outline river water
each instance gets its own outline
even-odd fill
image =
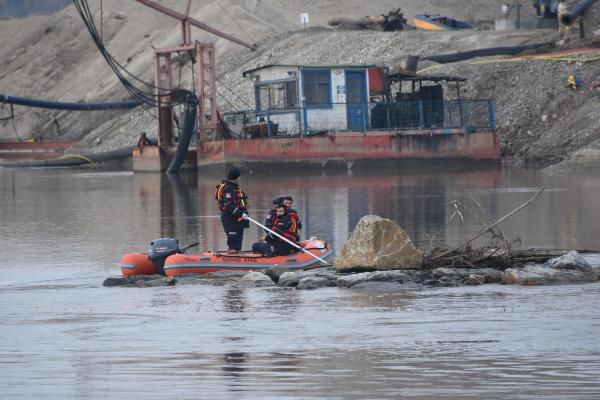
[[[385,399],[600,399],[600,284],[547,287],[487,286],[427,289],[410,287],[380,290],[326,288],[314,291],[191,284],[150,288],[104,288],[104,278],[119,275],[118,265],[121,254],[146,250],[151,239],[176,236],[184,244],[200,241],[202,249],[224,249],[225,241],[212,194],[219,176],[197,175],[167,176],[96,170],[0,170],[0,397],[10,399],[201,399],[268,399]],[[552,174],[536,171],[508,168],[481,170],[380,170],[365,172],[283,174],[245,173],[241,185],[249,194],[251,215],[261,220],[274,196],[291,194],[304,224],[303,235],[327,238],[339,250],[362,215],[375,214],[396,220],[422,250],[441,242],[451,245],[480,231],[483,221],[498,219],[532,197],[542,187],[547,188],[536,201],[501,226],[504,233],[525,247],[600,249],[600,174]],[[254,227],[246,232],[245,247],[249,247],[260,231]]]

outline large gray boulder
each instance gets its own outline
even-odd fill
[[[350,238],[346,243],[334,263],[336,271],[341,272],[368,270],[418,269],[422,267],[423,253],[415,247],[403,229],[392,220],[373,215],[369,215],[361,218]]]
[[[178,280],[184,284],[203,284],[217,286],[223,286],[228,285],[234,282],[238,282],[248,271],[240,270],[224,270],[216,272],[199,274],[188,274],[178,275]]]
[[[293,287],[297,286],[299,282],[304,276],[305,275],[300,272],[296,272],[288,271],[289,272],[285,272],[279,277],[278,282],[278,286],[287,287]]]
[[[290,271],[290,269],[282,266],[277,266],[264,270],[264,274],[269,277],[277,284],[279,280],[281,275],[289,271]]]
[[[276,283],[268,276],[260,272],[254,271],[250,271],[243,276],[240,280],[240,283],[245,285],[261,287],[268,286],[272,286]]]
[[[297,290],[311,290],[324,287],[332,286],[336,286],[336,283],[326,277],[315,275],[310,275],[312,276],[307,276],[300,279],[297,285]]]
[[[411,282],[411,277],[401,271],[376,271],[372,272],[368,272],[346,275],[337,279],[337,287],[346,288],[354,287],[361,284],[371,282],[381,282],[403,284],[407,282]]]
[[[451,268],[442,267],[432,270],[432,279],[451,281],[452,280],[465,281],[469,280],[471,275],[477,275],[483,277],[483,283],[488,283],[501,282],[502,280],[503,272],[495,269],[489,268],[468,269],[460,268]]]
[[[135,287],[144,287],[167,286],[172,286],[177,283],[177,279],[173,277],[165,277],[161,275],[133,275],[135,276],[123,277],[118,277],[108,278],[103,282],[103,286],[108,287],[122,286]]]
[[[573,270],[585,272],[591,272],[592,267],[587,260],[576,251],[573,250],[562,256],[548,260],[546,265],[551,268],[557,269],[568,270]]]
[[[477,274],[470,274],[466,282],[467,285],[481,285],[485,283],[485,276]]]
[[[527,266],[522,269],[514,269],[510,268],[504,271],[502,282],[505,284],[515,284],[527,286],[548,285],[569,284],[573,284],[593,282],[594,278],[591,274],[587,274],[579,271],[569,270],[562,270],[535,265],[536,266]]]

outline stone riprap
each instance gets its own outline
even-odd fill
[[[503,284],[516,284],[528,286],[539,285],[548,285],[571,284],[595,282],[599,280],[598,269],[591,266],[589,262],[578,252],[573,250],[562,256],[550,259],[543,265],[528,265],[521,269],[516,269],[510,268],[504,271],[502,278]]]
[[[591,272],[592,267],[586,259],[580,254],[576,251],[572,250],[563,256],[551,259],[545,264],[550,268],[565,270],[572,270],[584,272]]]
[[[252,271],[247,273],[240,279],[240,283],[251,286],[272,286],[276,283],[268,276],[260,272]]]
[[[347,272],[381,270],[418,269],[422,268],[423,256],[422,252],[415,247],[403,229],[391,219],[385,219],[375,215],[369,215],[361,218],[351,236],[342,249],[340,254],[334,261],[336,272]]]
[[[138,276],[120,277],[109,277],[103,282],[103,286],[108,287],[122,286],[133,287],[144,287],[167,286],[171,286],[177,284],[177,279],[173,277],[167,277],[160,275],[136,275]]]
[[[503,274],[502,271],[491,268],[470,269],[460,268],[437,268],[432,271],[431,275],[432,279],[451,280],[457,278],[466,282],[471,275],[478,275],[484,278],[484,283],[488,283],[501,282]]]
[[[285,267],[281,266],[277,266],[264,270],[266,271],[264,273],[268,276],[277,284],[279,280],[281,275],[287,272],[289,272],[289,269]]]
[[[376,271],[374,272],[368,272],[352,274],[343,276],[337,279],[337,283],[338,287],[350,288],[366,282],[393,282],[401,284],[409,282],[413,282],[409,275],[400,271]]]
[[[299,290],[311,290],[324,287],[328,287],[337,286],[336,281],[329,278],[325,276],[312,275],[314,276],[307,276],[300,279],[296,287]]]
[[[233,285],[251,287],[265,287],[294,288],[300,290],[309,290],[327,287],[352,288],[354,289],[371,288],[386,290],[401,287],[448,287],[468,285],[498,284],[530,286],[591,283],[600,281],[600,266],[586,266],[582,263],[577,270],[570,265],[564,268],[555,268],[548,265],[566,265],[561,263],[550,263],[513,268],[509,268],[504,271],[488,268],[471,269],[461,268],[438,268],[431,270],[399,270],[346,273],[340,273],[331,268],[321,270],[299,271],[286,271],[278,276],[269,276],[269,272],[225,271],[207,274],[182,275],[176,278],[157,275],[107,278],[102,285],[109,287],[119,286],[138,287],[169,286],[179,283],[184,284]]]
[[[597,280],[593,274],[572,270],[561,270],[538,265],[531,265],[520,269],[516,269],[510,268],[504,271],[502,283],[507,284],[516,284],[526,286],[550,285],[569,284],[577,284],[593,282]]]

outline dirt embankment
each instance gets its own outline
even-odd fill
[[[221,39],[216,40],[217,49],[219,105],[222,110],[253,108],[252,83],[242,78],[242,71],[266,64],[281,63],[316,64],[351,63],[392,65],[409,54],[424,56],[489,47],[539,43],[558,39],[557,33],[550,31],[497,32],[488,30],[457,32],[406,31],[402,32],[339,31],[323,28],[332,17],[358,17],[383,13],[400,5],[411,23],[412,15],[427,12],[438,13],[487,26],[500,15],[501,0],[403,1],[384,0],[370,4],[355,0],[344,1],[343,9],[337,1],[245,0],[193,1],[193,17],[246,40],[259,43],[259,51],[251,51]],[[444,65],[421,64],[421,68],[433,66],[428,72],[455,74],[469,79],[462,97],[496,99],[497,124],[502,135],[503,153],[507,158],[545,164],[560,162],[580,150],[600,148],[600,89],[589,91],[586,87],[600,77],[600,62],[541,60],[508,61],[498,57]],[[0,23],[0,93],[60,101],[94,101],[123,99],[129,97],[96,49],[72,5],[57,14],[7,20]],[[102,151],[134,144],[142,131],[155,135],[155,121],[150,110],[103,112],[63,112],[17,107],[15,120],[0,122],[0,140],[25,139],[29,137],[56,138],[84,138],[83,145],[94,151]],[[162,47],[179,43],[180,35],[178,22],[129,0],[113,0],[105,3],[102,21],[103,36],[109,51],[129,70],[149,82],[153,79],[151,46]],[[176,85],[187,86],[191,84],[190,62],[180,64],[175,61]],[[567,76],[572,73],[583,83],[577,92],[565,88]],[[299,17],[300,12],[310,12],[311,28],[301,29]],[[178,9],[186,8],[181,0],[165,0],[160,3]],[[593,40],[581,43],[571,40],[564,45],[571,47],[596,46]],[[215,40],[214,36],[194,30],[194,40]],[[99,8],[90,2],[100,24]],[[600,0],[593,12],[600,15]],[[0,118],[8,111],[0,108]]]

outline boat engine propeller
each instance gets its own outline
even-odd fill
[[[168,238],[160,238],[151,242],[148,257],[150,261],[154,264],[156,271],[162,275],[165,275],[164,266],[166,258],[172,255],[185,253],[186,250],[199,244],[198,242],[191,244],[180,249],[178,239]]]

